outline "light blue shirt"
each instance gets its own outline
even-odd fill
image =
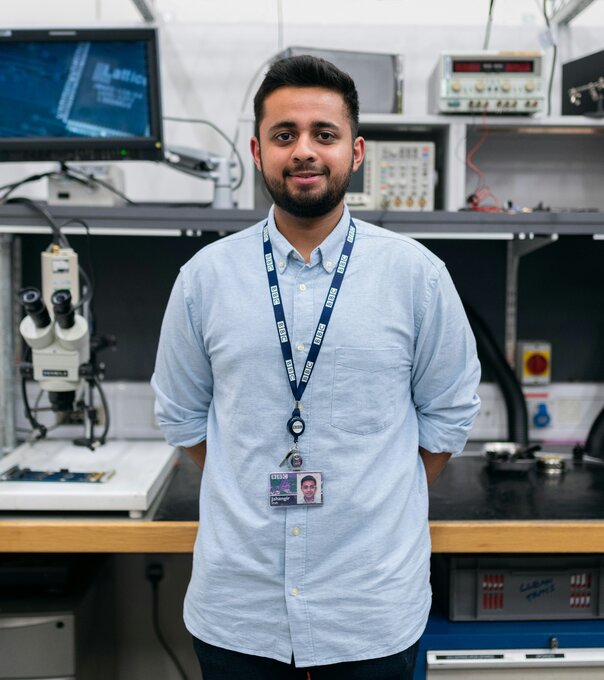
[[[426,477],[418,446],[433,452],[461,453],[480,404],[476,392],[480,370],[473,337],[458,296],[443,262],[414,240],[355,219],[356,241],[314,371],[302,400],[306,430],[298,442],[306,470],[320,470],[324,477],[324,505],[271,509],[268,496],[269,474],[275,472],[293,442],[285,427],[294,404],[282,357],[263,257],[261,223],[202,248],[180,271],[165,314],[153,380],[159,423],[169,443],[187,447],[207,439],[207,455],[200,493],[200,524],[195,546],[192,575],[183,610],[188,631],[212,645],[290,663],[292,652],[299,667],[389,656],[411,646],[422,634],[430,609],[428,499]],[[350,221],[347,208],[337,226],[312,254],[308,265],[277,230],[271,209],[268,223],[298,378],[302,371]]]

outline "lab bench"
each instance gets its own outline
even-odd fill
[[[481,456],[469,454],[453,460],[430,489],[430,527],[433,553],[604,553],[604,464],[568,464],[566,472],[556,478],[533,471],[526,473],[492,473]],[[191,553],[198,525],[198,499],[200,471],[183,453],[160,498],[143,520],[133,520],[117,513],[91,514],[0,514],[0,553]]]

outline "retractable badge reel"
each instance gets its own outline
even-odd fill
[[[301,416],[300,408],[296,406],[293,411],[290,419],[288,420],[287,425],[288,432],[292,435],[294,442],[291,450],[290,450],[281,464],[282,465],[287,462],[292,470],[297,470],[301,468],[304,461],[298,451],[298,439],[303,433],[305,429],[305,423]]]

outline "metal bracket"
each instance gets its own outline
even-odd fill
[[[156,18],[154,10],[150,5],[153,4],[153,0],[149,3],[148,0],[131,0],[135,7],[139,12],[144,20],[148,23],[156,23]]]
[[[550,18],[550,23],[561,26],[569,24],[572,20],[593,3],[593,0],[568,0],[562,4],[554,13]]]
[[[13,314],[14,310],[13,301],[12,272],[13,248],[13,236],[2,234],[0,238],[0,327],[2,331],[0,335],[0,458],[16,447],[15,416],[15,386],[16,382],[15,359],[13,328]]]
[[[505,323],[505,355],[510,367],[515,368],[515,351],[517,339],[518,286],[518,270],[521,257],[544,247],[558,240],[558,235],[537,236],[521,233],[507,243],[506,282]]]

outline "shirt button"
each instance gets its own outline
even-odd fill
[[[299,536],[301,531],[299,527],[294,527],[291,532],[293,536]]]
[[[304,351],[305,347],[303,343],[298,343],[296,347],[298,351]]]
[[[326,268],[329,270],[331,270],[333,266],[333,264],[331,260],[327,260],[325,263]]]
[[[278,265],[280,269],[283,269],[285,266],[285,262],[283,260],[279,260]]]
[[[299,592],[298,588],[294,587],[293,586],[290,590],[290,594],[295,597],[296,596],[297,596]]]
[[[304,283],[300,283],[302,284],[299,284],[299,289],[302,293],[303,292],[306,290],[306,285]]]

